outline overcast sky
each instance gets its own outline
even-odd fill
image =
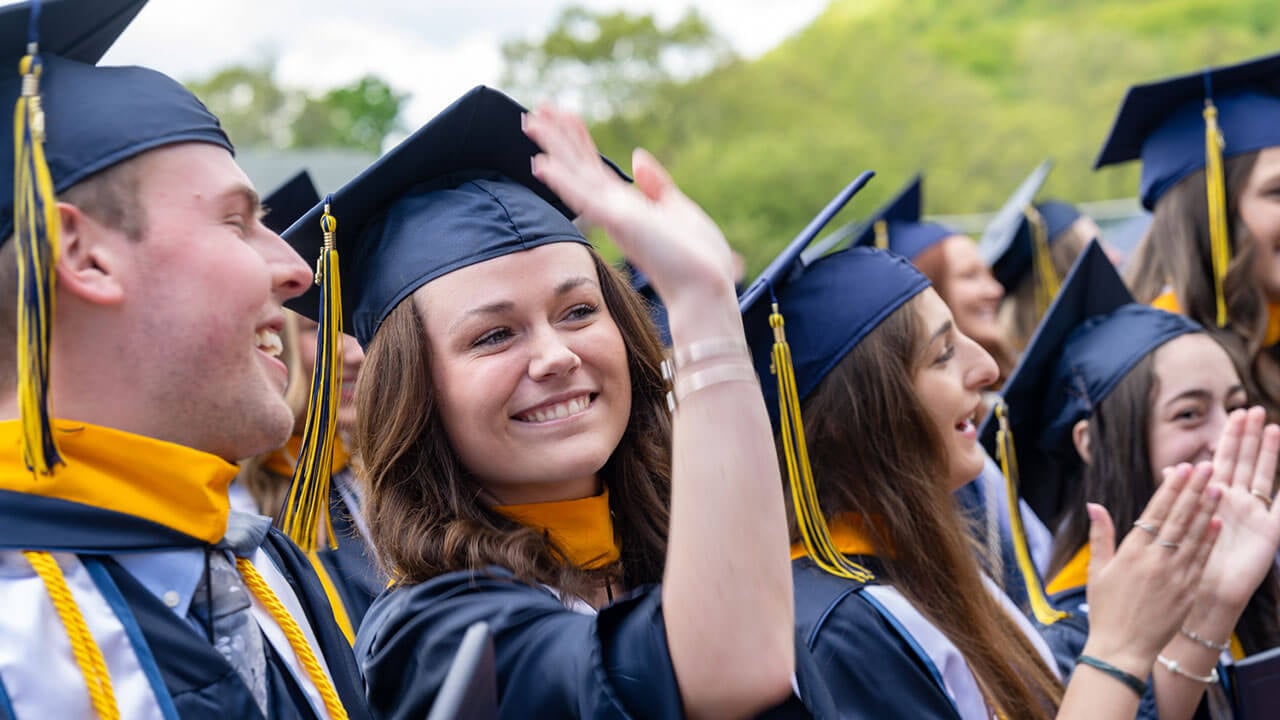
[[[145,64],[183,80],[204,76],[221,67],[274,55],[278,60],[278,78],[283,84],[318,89],[341,85],[371,71],[413,97],[402,118],[409,127],[421,124],[474,84],[497,84],[501,70],[500,43],[509,38],[542,36],[566,2],[559,0],[182,0],[151,0],[104,59],[101,64]],[[757,57],[812,20],[827,6],[825,0],[578,0],[591,8],[655,13],[662,24],[676,21],[693,3],[742,55]]]

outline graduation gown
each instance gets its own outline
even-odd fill
[[[892,586],[837,577],[822,570],[798,548],[792,554],[797,630],[822,672],[842,718],[902,718],[950,720],[987,720],[991,714],[960,651]],[[851,552],[855,547],[866,544],[839,523],[831,523],[832,538],[850,557],[877,576],[882,573],[882,564],[873,556]],[[988,588],[1041,652],[1046,664],[1053,661],[1029,622],[992,581],[987,581]]]
[[[356,655],[365,679],[370,709],[375,717],[393,720],[424,717],[429,710],[467,627],[480,620],[489,624],[494,638],[500,718],[683,718],[680,696],[666,642],[659,585],[642,587],[595,613],[583,604],[568,609],[553,590],[520,582],[508,571],[494,566],[486,572],[451,572],[417,585],[392,588],[374,602],[357,636]],[[837,717],[813,660],[798,647],[797,683],[800,694],[765,717]]]
[[[9,622],[0,638],[0,718],[51,717],[60,713],[91,714],[85,680],[71,656],[69,640],[45,589],[21,550],[51,551],[64,575],[75,602],[104,657],[122,718],[260,719],[264,716],[237,672],[186,617],[182,617],[123,566],[122,559],[137,554],[187,549],[223,553],[228,529],[227,489],[236,466],[190,449],[105,428],[59,421],[57,430],[67,464],[50,477],[32,477],[21,461],[16,421],[0,423],[0,604],[8,616],[33,619],[29,624]],[[362,688],[347,642],[333,622],[328,601],[305,556],[280,533],[242,517],[230,525],[252,535],[253,543],[235,551],[249,558],[297,622],[326,671],[351,718],[366,718]],[[265,638],[271,718],[323,718],[323,706],[310,679],[301,674],[280,629],[256,615]]]

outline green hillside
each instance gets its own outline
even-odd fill
[[[595,129],[604,151],[626,164],[631,146],[645,145],[666,162],[682,186],[714,216],[755,272],[846,182],[862,169],[875,169],[879,175],[844,215],[856,218],[884,199],[915,170],[924,169],[926,213],[957,213],[993,210],[1032,167],[1047,155],[1058,161],[1044,194],[1079,201],[1131,196],[1136,189],[1137,167],[1091,172],[1090,167],[1128,85],[1280,50],[1280,17],[1273,0],[835,0],[815,22],[757,61],[736,64],[663,94],[646,117],[612,121]]]

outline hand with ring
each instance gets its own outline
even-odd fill
[[[1198,594],[1197,603],[1212,603],[1242,612],[1249,599],[1274,564],[1280,544],[1280,507],[1272,506],[1271,499],[1280,446],[1280,427],[1266,424],[1266,414],[1261,406],[1237,411],[1229,416],[1213,455],[1211,483],[1223,487],[1223,497],[1217,513],[1223,522],[1223,530],[1208,561]]]
[[[1213,515],[1223,494],[1222,488],[1211,484],[1208,464],[1194,472],[1186,466],[1169,475],[1156,491],[1135,526],[1144,532],[1129,532],[1117,550],[1115,546],[1115,530],[1109,514],[1102,506],[1089,503],[1091,559],[1088,574],[1088,594],[1090,629],[1084,653],[1110,663],[1138,677],[1147,677],[1159,652],[1178,631],[1193,605],[1194,595],[1223,523]]]

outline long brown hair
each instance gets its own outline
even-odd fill
[[[1029,269],[1000,305],[999,320],[1010,347],[1014,353],[1020,354],[1025,350],[1041,319],[1035,298],[1036,280],[1035,273]],[[1050,255],[1054,271],[1060,280],[1065,278],[1075,261],[1093,238],[1087,237],[1074,223],[1050,240]]]
[[[944,301],[948,298],[947,277],[949,273],[944,246],[945,240],[928,247],[911,261],[927,278]],[[1001,388],[1016,365],[1018,356],[1006,337],[973,337],[996,362],[998,369],[998,379],[989,389],[994,390]]]
[[[926,333],[917,315],[918,297],[897,310],[863,340],[822,380],[802,407],[807,444],[820,502],[827,517],[850,513],[861,520],[884,567],[885,580],[897,589],[962,652],[990,707],[1005,718],[1047,718],[1060,701],[1063,688],[1037,651],[984,585],[976,557],[977,548],[945,483],[948,465],[943,440],[921,398],[914,391],[913,376],[926,361]]]
[[[1055,576],[1089,540],[1089,521],[1084,509],[1087,501],[1107,507],[1115,526],[1122,534],[1131,528],[1154,493],[1154,473],[1149,457],[1152,408],[1159,391],[1159,381],[1155,371],[1154,353],[1150,352],[1134,367],[1095,408],[1089,419],[1088,432],[1091,461],[1086,464],[1076,455],[1058,460],[1056,471],[1067,475],[1067,486],[1075,489],[1056,537],[1047,578]],[[1280,646],[1280,618],[1277,614],[1280,587],[1274,566],[1251,598],[1235,629],[1247,655]]]
[[[400,584],[418,584],[445,572],[503,567],[525,582],[547,584],[570,596],[587,597],[606,580],[618,579],[628,586],[660,581],[664,566],[670,492],[671,428],[661,370],[662,348],[644,303],[623,277],[591,250],[604,301],[626,344],[633,395],[629,422],[620,443],[600,473],[608,492],[622,559],[612,567],[589,571],[566,562],[564,553],[543,533],[524,527],[494,511],[480,499],[481,486],[461,462],[450,443],[439,414],[431,381],[429,345],[419,311],[410,296],[389,313],[369,345],[356,393],[358,409],[354,440],[365,466],[366,518],[373,542],[387,574]]]
[[[1253,276],[1258,247],[1239,214],[1240,200],[1258,158],[1256,151],[1227,158],[1224,164],[1229,233],[1233,256],[1224,281],[1228,326],[1218,330],[1211,256],[1205,174],[1203,170],[1191,174],[1165,193],[1155,205],[1152,223],[1134,255],[1129,279],[1137,302],[1148,303],[1171,288],[1183,313],[1205,326],[1230,355],[1245,384],[1249,396],[1264,405],[1272,422],[1280,421],[1280,349],[1263,347],[1268,319],[1267,297]]]

